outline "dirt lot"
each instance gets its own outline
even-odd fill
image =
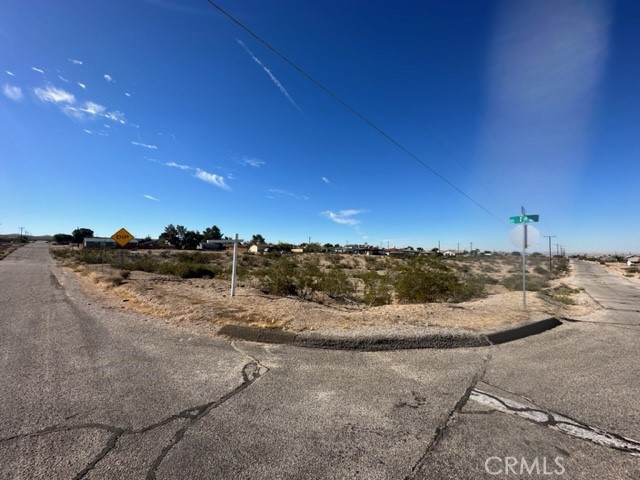
[[[471,262],[463,259],[451,261],[450,265],[454,270],[476,274],[483,272],[491,276],[492,281],[487,287],[488,297],[460,303],[393,304],[370,307],[354,302],[334,301],[323,297],[312,301],[296,297],[281,297],[264,294],[258,281],[249,275],[239,281],[235,297],[230,297],[230,281],[226,278],[204,279],[182,279],[176,276],[136,271],[122,273],[120,269],[98,265],[75,265],[70,267],[79,277],[86,292],[110,308],[124,308],[152,315],[168,322],[216,328],[224,324],[232,323],[295,331],[308,330],[401,325],[423,327],[433,326],[461,329],[489,331],[530,320],[552,317],[572,317],[584,315],[599,308],[585,293],[574,289],[572,268],[563,276],[549,283],[547,293],[527,292],[527,309],[522,309],[522,291],[509,291],[499,282],[518,273],[520,259],[506,256],[475,259]],[[345,254],[339,261],[349,263],[351,270],[381,268],[380,260],[373,261]],[[530,268],[543,265],[543,260],[533,258]],[[324,256],[321,263],[336,261],[335,256]]]
[[[625,263],[620,262],[618,263],[606,263],[605,268],[610,272],[623,276],[629,280],[636,285],[640,285],[640,266],[634,266],[630,267]]]
[[[7,242],[0,242],[0,260],[1,260],[18,248],[20,244],[11,243]]]

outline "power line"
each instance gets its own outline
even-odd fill
[[[433,168],[403,145],[388,133],[370,120],[363,114],[340,97],[326,86],[287,57],[248,27],[233,16],[212,0],[206,0],[209,4],[242,29],[286,63],[332,98],[374,130],[380,134],[390,142],[460,194],[466,198],[488,214],[500,222],[506,225],[506,222],[496,215]]]

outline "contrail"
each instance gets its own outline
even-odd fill
[[[244,42],[236,38],[236,40],[241,47],[246,51],[257,64],[261,66],[276,86],[290,102],[301,114],[302,112],[300,108],[281,83],[261,61],[260,59],[256,57],[253,53],[244,43]]]

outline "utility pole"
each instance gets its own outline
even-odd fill
[[[557,244],[555,244],[556,248],[556,252],[557,250],[556,255],[559,256],[560,256],[560,249],[559,251],[560,244],[555,243]]]
[[[470,242],[470,255],[472,255],[473,249],[473,244],[474,243]]]
[[[458,241],[457,248],[457,254],[461,253],[460,252],[460,245]]]
[[[438,252],[440,252],[441,248],[440,240],[438,240]]]
[[[555,238],[557,236],[555,235],[545,235],[544,237],[548,238],[549,240],[549,272],[550,276],[552,272],[552,257],[551,242],[551,238]]]
[[[20,239],[22,239],[23,235],[23,229],[24,231],[25,227],[19,227],[20,231]]]

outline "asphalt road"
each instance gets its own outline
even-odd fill
[[[605,309],[590,317],[567,323],[541,335],[498,346],[447,350],[409,350],[386,352],[355,352],[236,342],[200,334],[146,317],[94,304],[80,292],[72,276],[59,270],[49,257],[46,243],[24,246],[0,263],[0,479],[132,479],[333,478],[392,479],[515,478],[640,479],[640,318],[637,287],[609,276],[597,265],[576,264],[579,281]]]

